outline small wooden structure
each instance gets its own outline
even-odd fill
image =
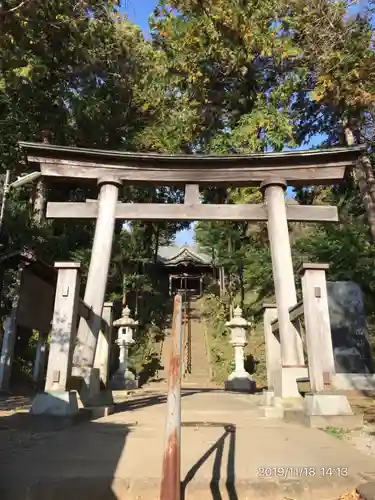
[[[0,373],[0,390],[8,390],[11,374],[16,339],[25,335],[29,338],[33,331],[37,329],[39,336],[34,371],[34,380],[38,380],[44,375],[46,345],[51,326],[53,314],[57,275],[56,270],[41,260],[31,251],[25,250],[5,255],[0,259],[0,265],[17,271],[17,287],[11,311],[5,323],[1,354]]]

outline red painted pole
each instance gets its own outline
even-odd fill
[[[181,295],[177,294],[174,300],[173,322],[172,333],[172,349],[168,373],[168,393],[167,406],[166,435],[160,496],[160,500],[180,500],[181,496],[180,464],[181,450],[181,376],[182,366],[181,362],[182,342],[182,299]]]

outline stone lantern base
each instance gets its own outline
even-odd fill
[[[225,390],[231,391],[244,392],[248,392],[252,393],[255,392],[256,386],[255,382],[247,372],[236,372],[234,371],[228,378],[225,382]]]
[[[135,376],[131,371],[127,370],[124,372],[118,370],[113,376],[111,382],[111,388],[114,390],[130,390],[138,388],[138,381]]]

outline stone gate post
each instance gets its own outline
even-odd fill
[[[316,264],[306,263],[301,266],[304,313],[310,383],[312,392],[318,392],[324,390],[324,384],[331,384],[335,371],[335,365],[333,351],[328,304],[328,298],[326,282],[326,272],[329,268],[329,264]]]
[[[55,263],[58,273],[56,289],[54,311],[52,323],[45,392],[36,396],[30,412],[34,414],[48,414],[58,416],[69,416],[78,412],[78,405],[76,392],[67,390],[68,379],[71,372],[71,364],[78,317],[80,278],[79,274],[80,263]]]
[[[103,307],[103,312],[102,317],[104,325],[100,330],[98,340],[94,364],[94,367],[99,369],[100,373],[100,378],[104,386],[108,388],[109,381],[110,361],[110,354],[112,342],[113,328],[113,302],[106,302]]]
[[[275,377],[279,376],[281,369],[281,356],[280,337],[277,338],[272,331],[271,322],[277,318],[277,308],[276,304],[263,304],[263,317],[264,325],[265,347],[267,378],[267,387],[270,394],[274,392],[275,386]]]

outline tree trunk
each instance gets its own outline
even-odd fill
[[[233,298],[232,294],[233,290],[232,283],[232,273],[230,267],[228,270],[228,293],[229,301],[230,319],[232,318],[231,311],[232,313]],[[232,256],[232,240],[231,236],[229,236],[228,241],[228,253],[230,259]]]
[[[34,208],[34,219],[39,225],[44,219],[47,200],[47,189],[45,179],[42,178],[37,182],[35,195]]]
[[[226,279],[224,266],[222,266],[220,267],[221,273],[221,279],[222,287],[221,285],[222,296],[226,295]]]
[[[361,194],[371,232],[373,242],[375,245],[375,180],[371,163],[367,155],[365,153],[359,160],[356,168],[353,173],[355,181],[357,184]],[[354,143],[354,136],[353,132],[349,127],[345,127],[344,131],[345,135],[345,139],[348,146],[352,146]]]
[[[46,181],[43,177],[38,180],[36,185],[32,194],[33,204],[33,215],[34,219],[38,224],[42,223],[45,217],[45,213],[47,201],[47,188]],[[44,144],[49,144],[50,130],[43,130],[41,133],[42,139]]]
[[[156,263],[158,254],[160,237],[160,224],[158,223],[156,224],[155,241],[155,246],[153,262]]]
[[[244,273],[244,268],[242,264],[239,267],[239,273],[240,291],[240,298],[241,302],[240,306],[242,310],[244,309],[245,295],[244,281],[243,277]]]

